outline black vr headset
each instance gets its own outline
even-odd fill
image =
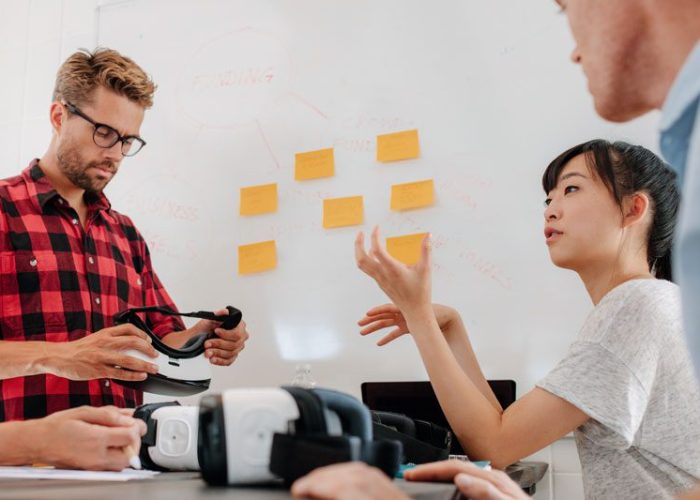
[[[120,384],[151,393],[172,396],[185,396],[200,393],[209,388],[211,377],[211,367],[204,355],[206,340],[215,337],[214,332],[204,332],[194,336],[179,348],[174,348],[164,343],[149,327],[138,313],[155,312],[170,316],[180,316],[219,321],[223,329],[233,329],[241,322],[242,314],[239,310],[227,305],[228,315],[217,315],[212,312],[200,311],[185,313],[177,312],[165,307],[151,306],[128,309],[114,316],[115,324],[130,323],[145,332],[151,340],[153,347],[159,355],[154,359],[136,350],[128,350],[123,353],[159,366],[158,374],[149,374],[145,380],[136,382],[126,381],[119,381]]]
[[[410,463],[419,464],[448,459],[452,442],[452,434],[450,430],[427,421],[418,419],[414,419],[399,413],[379,411],[372,411],[373,428],[376,439],[387,439],[396,440],[402,443],[403,447],[402,463]]]
[[[145,467],[158,470],[200,470],[206,482],[213,485],[253,484],[282,481],[287,485],[318,467],[335,463],[359,460],[378,467],[392,478],[399,469],[402,450],[399,441],[373,439],[372,422],[369,410],[353,396],[327,389],[310,389],[294,387],[251,389],[231,389],[220,394],[202,397],[199,408],[181,406],[177,403],[167,403],[144,405],[136,409],[134,416],[143,419],[147,425],[147,433],[143,436],[140,457]]]
[[[349,461],[361,461],[379,468],[392,479],[398,471],[401,461],[402,447],[399,441],[382,439],[376,441],[373,433],[370,412],[366,406],[352,396],[329,389],[307,389],[296,387],[282,387],[292,395],[300,409],[301,417],[295,424],[294,434],[274,433],[269,470],[290,485],[297,479],[322,466]],[[338,420],[334,422],[334,415]]]

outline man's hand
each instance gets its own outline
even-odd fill
[[[411,481],[453,481],[463,496],[475,500],[526,500],[531,498],[504,472],[499,470],[484,470],[470,463],[457,460],[447,460],[443,461],[420,465],[413,469],[407,470],[404,474],[405,479]]]
[[[149,373],[157,373],[158,369],[157,365],[124,354],[123,351],[133,349],[155,358],[157,354],[145,332],[130,324],[123,324],[95,332],[79,340],[68,342],[45,342],[46,358],[43,362],[46,366],[45,372],[73,380],[86,380],[102,378],[131,381],[140,381],[145,379]]]
[[[249,335],[246,329],[246,323],[242,321],[233,329],[227,330],[220,328],[216,322],[212,322],[215,326],[213,330],[217,338],[213,338],[206,341],[205,346],[205,355],[213,365],[227,366],[231,365],[237,358],[240,353],[244,348]],[[225,308],[214,313],[218,315],[227,315],[228,311]]]
[[[294,497],[299,497],[316,499],[337,500],[408,500],[408,496],[401,491],[385,474],[378,469],[361,462],[351,462],[331,465],[316,469],[307,475],[299,479],[292,485],[291,492]]]
[[[193,326],[184,331],[171,333],[162,339],[166,344],[174,347],[178,347],[197,334],[213,332],[216,337],[206,341],[205,346],[205,357],[209,359],[210,363],[214,365],[227,366],[231,365],[237,358],[239,354],[244,348],[249,335],[246,329],[246,325],[243,320],[233,329],[227,330],[220,328],[221,322],[212,320],[200,320]],[[228,309],[221,309],[214,312],[219,316],[225,316],[229,314]]]
[[[28,463],[43,463],[62,468],[72,468],[94,470],[109,470],[118,471],[128,467],[131,454],[140,452],[141,436],[147,431],[144,422],[131,416],[133,410],[120,409],[110,406],[96,408],[85,406],[58,412],[40,419],[21,422],[22,435],[20,441],[29,447]]]

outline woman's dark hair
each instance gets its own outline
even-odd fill
[[[645,192],[650,197],[650,209],[653,216],[648,234],[647,249],[647,259],[650,271],[658,278],[672,280],[671,259],[671,250],[680,199],[675,172],[660,158],[646,148],[622,142],[612,142],[596,139],[577,145],[562,153],[550,163],[543,175],[542,184],[546,194],[556,187],[561,172],[572,159],[584,153],[589,170],[596,173],[609,190],[620,207],[624,198],[638,192]]]

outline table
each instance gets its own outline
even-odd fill
[[[122,482],[55,480],[22,480],[4,479],[0,480],[0,498],[19,500],[164,500],[216,499],[233,498],[240,500],[274,500],[292,498],[288,490],[282,488],[258,487],[210,487],[200,478],[199,473],[185,472],[170,472],[161,474],[151,479]],[[459,497],[453,484],[439,483],[418,483],[396,480],[396,485],[413,498],[424,500],[453,500]]]
[[[199,472],[169,472],[160,474],[151,479],[122,482],[104,481],[46,480],[26,480],[0,479],[0,499],[5,498],[16,500],[140,500],[220,499],[227,498],[234,498],[242,500],[274,500],[292,498],[287,490],[282,488],[258,487],[209,487],[200,477]],[[454,486],[448,483],[409,482],[401,480],[394,481],[399,488],[413,498],[421,500],[454,500],[460,497]],[[519,462],[508,467],[505,471],[529,494],[534,494],[536,484],[545,474],[548,464],[543,462]]]

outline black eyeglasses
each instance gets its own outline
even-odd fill
[[[134,156],[147,144],[144,140],[137,136],[121,136],[118,131],[108,125],[96,122],[81,111],[74,105],[65,101],[64,104],[69,112],[82,118],[90,123],[94,126],[93,140],[96,145],[103,148],[112,148],[117,142],[121,142],[121,151],[123,156]]]

